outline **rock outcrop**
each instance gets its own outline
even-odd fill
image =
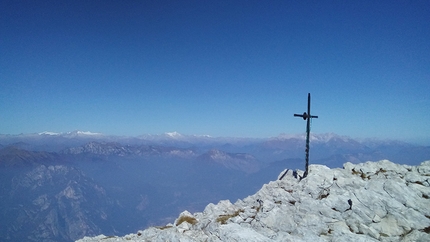
[[[161,227],[154,227],[121,237],[100,235],[96,237],[85,237],[79,242],[100,241],[253,241],[414,241],[430,241],[430,161],[423,162],[418,166],[399,165],[386,160],[376,162],[368,162],[359,164],[345,163],[343,169],[333,169],[320,165],[310,165],[309,175],[304,179],[300,180],[301,171],[283,171],[277,180],[264,185],[257,193],[233,204],[227,200],[221,201],[216,205],[210,204],[201,212],[192,214],[186,211],[181,213],[174,223]]]

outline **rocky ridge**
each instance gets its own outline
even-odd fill
[[[93,141],[81,146],[69,148],[61,151],[62,154],[76,155],[85,154],[89,154],[101,156],[114,156],[123,157],[127,156],[146,157],[154,156],[165,157],[172,157],[191,158],[197,155],[190,149],[186,149],[169,147],[146,145],[133,146],[129,145],[122,145],[116,142],[97,142]]]
[[[3,219],[0,223],[2,232],[2,241],[73,241],[89,234],[100,234],[105,228],[100,225],[108,219],[108,212],[112,207],[104,189],[78,169],[64,165],[40,165],[28,168],[26,172],[17,173],[17,169],[1,170],[1,176],[13,176],[11,180],[2,180],[0,190],[5,192],[0,194],[1,201],[0,205]],[[7,173],[16,173],[11,175]]]
[[[253,156],[249,154],[243,153],[229,153],[221,151],[216,149],[213,149],[198,157],[198,159],[204,162],[215,163],[225,167],[232,170],[237,170],[242,171],[246,173],[253,173],[258,171],[259,167],[258,160]]]
[[[215,205],[210,203],[202,212],[192,214],[187,211],[181,213],[174,223],[161,227],[154,227],[121,237],[100,235],[95,237],[85,237],[79,242],[100,241],[338,241],[428,241],[430,237],[430,161],[424,162],[417,166],[399,165],[386,160],[376,162],[369,162],[357,164],[345,163],[343,168],[331,169],[322,165],[310,165],[309,175],[304,179],[300,180],[301,171],[284,170],[279,176],[278,180],[265,185],[255,194],[234,203],[224,200]]]

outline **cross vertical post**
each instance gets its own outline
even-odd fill
[[[306,150],[305,148],[306,155],[306,159],[305,170],[304,174],[302,178],[304,178],[308,175],[309,157],[309,151],[310,147],[309,145],[310,127],[310,122],[311,118],[318,118],[318,116],[312,116],[310,110],[310,104],[311,100],[310,93],[308,93],[308,101],[307,112],[305,112],[302,114],[294,114],[294,117],[301,117],[305,120],[307,121],[306,134]]]

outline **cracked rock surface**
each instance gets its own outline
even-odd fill
[[[226,199],[216,204],[209,204],[203,212],[192,214],[186,211],[182,212],[174,223],[161,227],[154,227],[121,237],[100,235],[96,237],[84,237],[80,242],[95,241],[240,241],[396,241],[430,241],[430,161],[423,162],[418,166],[399,165],[386,160],[376,162],[368,162],[359,164],[345,163],[343,168],[332,169],[321,165],[310,165],[308,176],[301,180],[295,177],[292,171],[283,171],[277,180],[264,185],[257,193],[233,204]],[[303,171],[298,171],[298,176],[302,175]]]

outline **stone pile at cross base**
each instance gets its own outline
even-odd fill
[[[210,203],[202,212],[192,214],[187,211],[182,212],[173,224],[160,227],[154,227],[121,237],[100,235],[95,237],[85,237],[79,242],[101,241],[245,241],[353,241],[430,241],[430,161],[424,162],[417,166],[399,165],[386,160],[376,162],[369,162],[357,164],[345,163],[343,168],[331,169],[322,165],[310,165],[309,174],[305,179],[300,180],[301,170],[297,173],[287,170],[281,173],[278,180],[266,184],[255,194],[234,203],[224,200],[215,205]]]

